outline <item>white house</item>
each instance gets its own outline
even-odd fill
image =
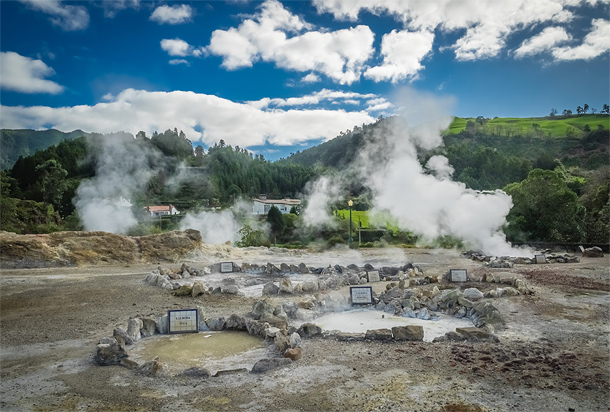
[[[298,207],[301,203],[301,201],[297,199],[254,199],[253,204],[252,213],[256,215],[263,215],[267,214],[272,206],[276,206],[283,215],[289,213],[292,207]]]
[[[144,209],[148,209],[151,217],[165,216],[176,215],[180,213],[173,205],[163,205],[159,206],[152,206],[144,207]]]

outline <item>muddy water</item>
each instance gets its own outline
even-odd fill
[[[230,331],[220,332],[202,332],[189,334],[159,335],[142,340],[129,351],[130,357],[139,362],[144,362],[152,359],[157,356],[169,373],[176,373],[191,367],[205,367],[213,373],[219,370],[243,368],[250,369],[260,359],[268,354],[268,347],[264,340],[251,336],[244,332]]]
[[[338,330],[343,332],[356,333],[363,333],[369,330],[385,328],[390,329],[395,326],[416,325],[421,325],[424,329],[424,341],[430,342],[436,337],[443,336],[446,332],[453,331],[460,327],[470,327],[474,325],[467,319],[460,319],[445,315],[435,313],[435,316],[439,316],[440,320],[425,320],[401,317],[390,315],[384,312],[375,310],[353,310],[350,311],[328,314],[315,319],[315,323],[320,326],[323,330]]]

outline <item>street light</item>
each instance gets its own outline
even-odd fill
[[[349,232],[348,245],[351,245],[353,241],[352,234],[352,211],[353,201],[351,200],[348,201],[350,221],[349,222]]]

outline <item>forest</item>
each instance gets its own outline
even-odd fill
[[[433,155],[444,155],[453,167],[453,179],[474,190],[503,190],[512,196],[513,204],[504,232],[512,242],[607,243],[610,236],[610,182],[609,127],[607,114],[581,115],[587,117],[573,120],[580,115],[552,116],[534,119],[529,127],[522,126],[529,120],[521,119],[521,125],[508,136],[499,119],[457,119],[443,135],[444,145],[436,149],[418,151],[419,160],[423,166]],[[249,200],[263,194],[269,199],[302,198],[306,203],[307,183],[327,173],[349,173],[368,141],[387,125],[388,119],[379,118],[375,124],[357,126],[322,144],[273,162],[238,146],[232,147],[221,140],[206,150],[200,145],[194,147],[182,131],[170,130],[147,137],[144,131],[134,135],[122,132],[112,135],[115,143],[133,155],[122,160],[128,163],[138,158],[127,174],[139,174],[143,167],[147,172],[145,180],[126,194],[142,222],[129,234],[140,234],[178,228],[179,218],[160,219],[156,222],[145,221],[143,210],[149,205],[174,205],[183,214],[228,209],[240,199]],[[61,230],[79,230],[83,228],[75,203],[80,185],[102,173],[107,136],[86,133],[77,138],[74,133],[58,143],[27,156],[19,156],[12,166],[0,172],[2,230],[20,233],[44,233]],[[390,220],[370,225],[366,213],[371,207],[371,194],[356,181],[347,188],[341,200],[329,205],[336,220],[335,225],[308,230],[297,208],[284,216],[272,209],[262,222],[245,221],[240,232],[239,246],[279,244],[289,247],[303,247],[320,238],[328,245],[347,242],[348,233],[345,206],[350,198],[354,203],[353,210],[361,212],[358,225],[364,221],[367,229],[364,245],[375,246],[385,244],[412,245],[418,241],[418,235],[398,230]],[[458,245],[460,239],[437,239],[440,246]],[[557,135],[558,125],[552,121],[569,121],[562,135]],[[18,131],[2,130],[3,147],[6,136],[16,136]],[[38,132],[28,131],[33,141]]]

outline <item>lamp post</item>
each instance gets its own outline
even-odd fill
[[[348,201],[349,211],[349,217],[350,221],[349,222],[349,232],[348,245],[351,245],[353,241],[352,234],[352,211],[353,201],[351,200]]]

